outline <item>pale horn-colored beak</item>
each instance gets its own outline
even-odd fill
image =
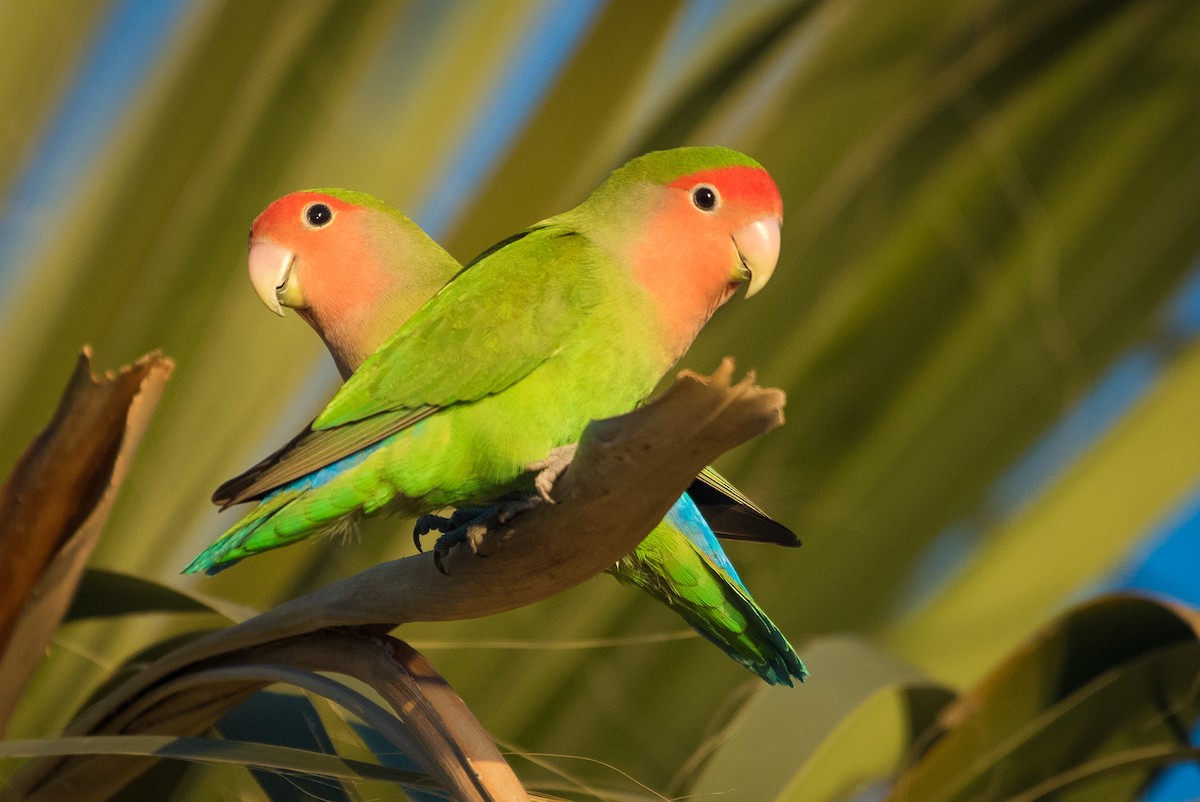
[[[733,232],[732,238],[741,260],[744,273],[738,278],[749,281],[745,298],[751,298],[767,283],[774,271],[778,261],[780,250],[780,221],[773,217],[762,218]]]
[[[257,295],[266,306],[277,315],[283,316],[282,306],[296,307],[303,300],[296,278],[292,273],[292,267],[295,257],[292,251],[268,240],[254,240],[250,246],[248,256],[248,270],[251,282]]]

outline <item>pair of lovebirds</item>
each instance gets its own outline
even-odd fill
[[[782,201],[774,181],[755,160],[725,147],[700,147],[651,152],[620,167],[582,204],[507,238],[463,268],[412,222],[383,202],[362,193],[329,189],[292,193],[270,204],[252,224],[248,260],[252,283],[263,302],[277,313],[290,306],[322,337],[346,382],[311,425],[268,458],[218,488],[212,500],[223,507],[254,500],[259,504],[184,569],[212,573],[255,553],[351,526],[362,517],[385,512],[413,515],[451,506],[461,507],[549,488],[588,421],[628,412],[647,397],[716,310],[745,282],[751,296],[767,282],[778,260]],[[723,536],[798,545],[793,533],[773,522],[719,476],[707,470],[642,543],[610,570],[619,580],[642,589],[677,612],[698,632],[770,683],[790,684],[808,673],[790,644],[751,598],[697,504],[705,504]]]

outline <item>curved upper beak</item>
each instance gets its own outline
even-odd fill
[[[767,283],[774,271],[778,260],[780,249],[780,219],[766,216],[735,231],[732,237],[741,261],[738,279],[748,281],[746,297],[752,297]]]
[[[257,295],[268,308],[279,316],[283,316],[282,306],[296,307],[302,304],[303,299],[297,279],[292,270],[296,255],[290,250],[268,240],[254,240],[250,246],[248,256],[248,270],[251,282]]]

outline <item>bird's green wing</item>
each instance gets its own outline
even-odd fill
[[[223,509],[243,502],[261,498],[273,490],[331,464],[415,423],[437,411],[436,406],[377,415],[358,423],[324,431],[317,431],[307,428],[283,446],[248,470],[224,483],[213,493],[212,501]]]
[[[593,279],[600,256],[584,236],[558,225],[541,225],[508,240],[468,266],[431,299],[352,375],[312,424],[282,448],[246,472],[223,484],[213,495],[213,502],[224,507],[261,497],[272,490],[348,456],[450,406],[498,393],[521,379],[556,353],[585,309],[597,303],[598,283]]]

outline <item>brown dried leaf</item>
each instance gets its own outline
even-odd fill
[[[91,350],[85,346],[52,421],[20,458],[0,490],[0,733],[4,729],[25,685],[71,601],[86,562],[96,544],[117,492],[174,365],[155,351],[133,364],[98,378],[90,372]]]

